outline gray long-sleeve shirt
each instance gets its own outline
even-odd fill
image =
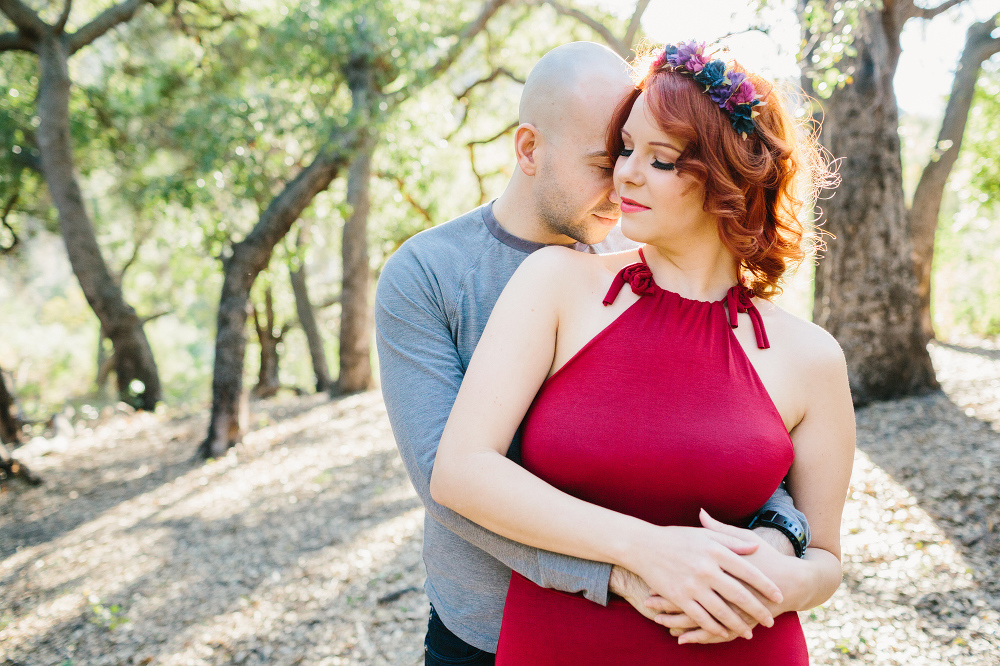
[[[464,641],[480,649],[495,653],[511,568],[543,587],[580,593],[595,602],[606,605],[611,566],[525,546],[491,532],[433,501],[430,495],[429,482],[438,445],[465,371],[500,293],[523,259],[543,246],[506,233],[492,214],[492,204],[486,204],[456,219],[423,232],[406,241],[386,263],[376,289],[375,318],[382,390],[393,433],[408,474],[426,509],[423,558],[427,570],[426,593],[445,625]],[[807,525],[804,517],[794,509],[787,493],[781,488],[766,506]],[[591,247],[578,245],[579,251],[596,251]]]

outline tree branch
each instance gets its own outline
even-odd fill
[[[117,275],[117,281],[120,286],[127,271],[134,263],[137,259],[142,245],[152,234],[152,224],[146,230],[135,239],[133,251],[131,256],[120,269]]]
[[[712,46],[737,35],[746,34],[752,32],[759,32],[765,35],[771,35],[768,27],[761,25],[753,25],[746,28],[728,32],[718,37],[708,44]]]
[[[9,32],[0,34],[0,52],[19,50],[26,51],[34,51],[34,42],[21,32]]]
[[[482,139],[470,141],[467,145],[471,146],[478,145],[483,145],[491,143],[518,127],[519,123],[515,120],[505,128],[491,137],[486,139]]]
[[[631,44],[627,44],[620,40],[605,26],[594,18],[582,11],[572,7],[568,7],[554,0],[543,0],[543,3],[550,6],[559,14],[573,18],[581,22],[589,27],[595,32],[615,51],[623,58],[627,59],[630,54],[631,48]]]
[[[57,22],[54,27],[54,32],[58,34],[62,33],[68,20],[72,5],[72,0],[64,0],[64,8]]]
[[[420,215],[427,222],[428,226],[433,226],[433,219],[429,209],[419,203],[415,199],[405,188],[405,182],[403,178],[399,176],[380,171],[376,174],[380,179],[389,180],[395,183],[400,193],[403,197]]]
[[[161,4],[166,0],[126,0],[107,9],[68,37],[67,43],[71,54],[88,45],[119,24],[127,22],[146,4],[157,6]],[[1,2],[18,1],[16,0],[0,0]]]
[[[926,20],[930,20],[956,6],[966,1],[967,0],[946,0],[936,7],[926,8],[914,7],[914,17]]]
[[[474,38],[485,28],[487,23],[508,0],[487,0],[483,5],[479,15],[458,32],[456,41],[442,58],[426,71],[422,78],[426,80],[433,80],[449,68]]]
[[[966,34],[965,46],[960,58],[933,155],[921,174],[909,212],[909,221],[913,252],[920,283],[921,296],[926,300],[929,296],[934,239],[945,188],[960,151],[982,63],[1000,51],[1000,38],[991,37],[1000,18],[1000,11],[989,20],[971,25]]]
[[[142,326],[149,322],[172,313],[172,310],[163,310],[147,316],[141,318]]]
[[[636,5],[628,26],[622,43],[630,49],[634,46],[635,37],[641,25],[641,18],[650,3],[650,0],[639,0]]]
[[[455,96],[458,99],[465,97],[477,86],[492,82],[501,76],[505,76],[517,83],[524,84],[525,80],[517,76],[505,67],[500,67],[495,69],[487,76],[474,82],[463,91]]]
[[[0,0],[0,12],[6,15],[17,28],[28,37],[38,38],[49,29],[49,26],[42,21],[38,14],[19,0]]]

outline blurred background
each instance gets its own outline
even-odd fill
[[[241,376],[227,381],[259,397],[281,390],[357,390],[371,385],[371,322],[369,293],[386,258],[409,236],[489,200],[502,190],[513,162],[510,144],[521,83],[538,57],[556,44],[583,39],[605,43],[627,56],[638,43],[717,38],[748,68],[808,90],[815,100],[812,110],[849,89],[860,43],[871,42],[871,6],[863,2],[628,2],[311,1],[299,2],[131,2],[128,17],[102,17],[109,2],[75,0],[61,36],[93,32],[57,53],[26,50],[20,0],[9,0],[0,11],[0,117],[0,322],[0,369],[24,422],[41,423],[67,406],[84,417],[120,401],[148,409],[159,403],[184,411],[204,409],[211,400],[214,361],[223,282],[235,248],[257,229],[250,279],[228,296],[248,303],[246,323],[235,322],[233,337],[247,337]],[[938,138],[971,25],[995,22],[995,2],[969,0],[931,17],[914,16],[896,28],[898,62],[890,91],[898,102],[898,134],[889,113],[872,114],[899,142],[883,149],[901,161],[902,206],[910,206],[921,175],[955,144],[935,220],[930,305],[934,336],[942,340],[995,337],[1000,331],[1000,253],[998,136],[1000,75],[997,58],[984,50],[968,87],[961,140]],[[806,264],[793,279],[783,304],[808,318],[813,312],[813,265]],[[326,170],[289,206],[289,191],[325,158]],[[55,26],[61,19],[62,3],[42,3],[31,18]],[[843,190],[867,185],[845,167]],[[66,79],[46,78],[45,69],[65,67]],[[340,351],[346,334],[352,355],[344,360]],[[68,131],[68,142],[44,143]],[[876,53],[886,69],[893,54]]]
[[[613,0],[57,0],[0,0],[0,664],[419,664],[427,615],[420,550],[423,510],[402,469],[378,389],[372,329],[372,294],[384,261],[410,236],[489,201],[503,190],[514,164],[511,142],[523,80],[542,53],[570,40],[596,40],[627,58],[641,45],[697,39],[785,87],[804,132],[822,119],[820,139],[842,177],[836,192],[823,192],[806,215],[821,251],[790,276],[778,303],[826,328],[844,348],[857,413],[858,447],[842,528],[844,584],[826,604],[801,615],[814,664],[996,665],[1000,647],[1000,291],[1000,12],[997,0]]]

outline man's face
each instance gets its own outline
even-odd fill
[[[547,145],[535,177],[535,206],[543,222],[550,231],[567,236],[581,243],[592,244],[602,242],[621,216],[619,204],[612,202],[609,197],[613,189],[612,175],[614,162],[607,155],[604,145],[605,133],[617,101],[624,96],[624,90],[619,98],[605,91],[603,95],[571,101],[566,105],[574,107],[563,114],[559,126],[542,130]]]

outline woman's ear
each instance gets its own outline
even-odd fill
[[[517,161],[520,169],[526,176],[533,176],[537,173],[539,153],[542,143],[542,136],[536,127],[528,123],[522,123],[515,131],[514,145]]]

